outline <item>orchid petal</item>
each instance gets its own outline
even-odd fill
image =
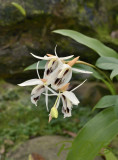
[[[60,69],[56,74],[56,76],[53,80],[52,78],[51,87],[56,90],[57,90],[61,88],[70,81],[70,80],[72,76],[72,70],[70,66],[66,64],[63,64],[60,68]]]
[[[93,73],[89,71],[81,70],[76,68],[72,68],[73,71],[80,73],[92,74]]]
[[[30,79],[32,80],[28,80],[20,84],[17,85],[22,86],[30,86],[34,85],[43,84],[43,82],[41,80],[37,79]]]
[[[66,98],[70,100],[74,105],[78,105],[80,102],[79,101],[73,92],[69,91],[64,91],[63,94]]]
[[[71,56],[64,57],[60,57],[61,60],[66,60],[71,58],[75,55],[71,55]]]
[[[55,54],[55,56],[58,57],[57,54],[56,50],[57,46],[57,43],[54,50]]]
[[[49,57],[45,56],[43,57],[37,56],[32,53],[30,53],[32,56],[38,59],[46,60],[50,60],[51,59],[56,57],[54,56]]]
[[[46,103],[47,111],[49,111],[48,106],[48,90],[49,89],[45,88],[46,93],[45,98]]]
[[[40,76],[38,70],[39,65],[40,61],[38,61],[37,64],[36,69],[39,80],[40,78]]]
[[[51,96],[58,96],[58,94],[47,94],[43,93],[44,95]]]
[[[63,105],[62,110],[63,115],[64,113],[64,118],[69,117],[71,116],[72,104],[72,102],[63,95],[62,94],[62,98],[61,96]]]
[[[84,81],[73,89],[71,90],[72,92],[84,84],[87,80],[87,79]]]
[[[45,90],[44,84],[43,86],[42,84],[37,86],[32,90],[31,95],[31,102],[37,106],[37,103],[40,98],[40,96]]]
[[[55,59],[51,60],[51,64],[50,61],[49,62],[48,61],[45,67],[44,78],[45,79],[47,79],[47,84],[51,84],[53,81],[57,76],[57,74],[63,64],[63,63],[58,60],[58,59]],[[50,62],[50,65],[47,64],[49,64]]]
[[[52,92],[52,93],[57,94],[54,90],[45,85],[46,88]]]
[[[60,103],[60,95],[57,102],[57,103],[55,107],[58,109],[58,107]]]

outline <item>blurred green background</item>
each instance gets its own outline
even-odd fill
[[[118,0],[41,0],[4,0],[6,1],[0,0],[0,154],[4,160],[8,152],[19,144],[33,138],[48,135],[55,135],[72,136],[69,132],[77,133],[82,126],[92,117],[96,114],[97,110],[93,113],[91,110],[99,99],[104,95],[109,94],[109,92],[104,85],[97,81],[92,76],[80,75],[74,75],[72,81],[72,87],[76,86],[83,79],[87,78],[90,80],[79,89],[76,92],[81,102],[79,107],[74,107],[73,111],[73,115],[71,118],[63,119],[60,108],[60,114],[58,119],[54,120],[49,124],[48,121],[48,114],[45,105],[44,96],[41,97],[37,107],[31,104],[30,99],[30,94],[33,87],[19,87],[15,85],[31,78],[37,78],[36,71],[23,71],[27,66],[38,61],[29,54],[31,52],[38,55],[43,56],[48,53],[54,54],[54,48],[57,43],[57,52],[59,56],[65,56],[73,54],[76,56],[80,55],[80,59],[90,63],[95,64],[98,55],[90,49],[68,38],[52,33],[53,30],[58,29],[70,29],[78,31],[86,35],[97,38],[108,46],[118,51]],[[52,108],[55,98],[50,98],[49,104]],[[40,71],[41,76],[44,71]],[[117,149],[114,153],[118,154]],[[116,147],[118,145],[115,140]]]

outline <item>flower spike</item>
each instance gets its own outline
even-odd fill
[[[32,56],[38,59],[45,60],[47,61],[45,68],[44,75],[42,79],[40,78],[39,69],[39,65],[40,61],[37,62],[36,69],[37,74],[38,78],[36,79],[34,79],[28,80],[20,84],[17,85],[22,86],[27,86],[36,85],[33,89],[31,93],[31,102],[37,106],[37,103],[40,98],[41,94],[45,95],[45,100],[47,111],[49,111],[48,104],[48,96],[56,96],[57,98],[55,102],[53,107],[51,108],[49,116],[49,123],[52,119],[53,118],[57,118],[58,116],[58,108],[61,100],[62,102],[62,113],[64,114],[64,118],[69,117],[71,116],[71,112],[73,107],[73,105],[77,105],[81,102],[79,100],[73,92],[74,91],[86,82],[86,80],[74,88],[70,91],[68,91],[68,88],[70,84],[70,81],[72,77],[72,71],[76,72],[81,73],[91,74],[92,72],[75,68],[73,68],[73,65],[78,61],[79,57],[79,56],[70,61],[64,61],[73,57],[73,55],[68,56],[64,57],[58,57],[56,50],[57,48],[57,44],[54,49],[54,55],[50,54],[47,54],[43,57],[38,56],[31,53]],[[48,91],[52,92],[50,93],[52,94],[48,94]]]

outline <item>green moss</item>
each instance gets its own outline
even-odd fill
[[[73,117],[64,119],[62,114],[61,112],[61,108],[60,106],[59,113],[59,118],[57,119],[53,119],[51,123],[48,123],[48,114],[50,114],[46,111],[45,100],[43,95],[42,95],[37,107],[30,103],[30,93],[32,89],[32,87],[24,87],[14,86],[9,84],[2,81],[0,83],[1,94],[0,97],[0,146],[4,144],[5,145],[5,149],[6,153],[10,148],[13,148],[20,143],[24,142],[26,140],[37,136],[44,135],[48,135],[55,134],[64,135],[64,130],[72,131],[73,132],[77,133],[80,128],[92,117],[91,110],[89,107],[81,107],[81,106],[73,108]],[[55,99],[49,98],[49,105],[50,109],[53,106]],[[5,143],[5,139],[13,141],[13,145],[8,145]]]

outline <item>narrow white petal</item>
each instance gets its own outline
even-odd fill
[[[45,56],[43,57],[37,56],[32,53],[30,53],[32,56],[38,59],[46,60],[50,60],[51,59],[56,57],[54,56],[49,57]]]
[[[54,51],[55,53],[56,58],[57,56],[58,58],[56,50],[57,46],[56,44]]]
[[[39,80],[40,78],[40,76],[38,70],[39,65],[40,61],[38,61],[37,64],[36,69]]]
[[[66,98],[70,100],[74,105],[78,105],[80,102],[79,101],[73,92],[69,91],[64,91],[63,94]]]
[[[39,84],[43,84],[43,82],[41,80],[37,79],[30,79],[32,80],[28,80],[20,84],[17,85],[22,86],[30,86]]]
[[[45,85],[46,88],[52,92],[52,93],[57,94],[54,90]]]
[[[45,88],[45,94],[46,92],[45,98],[47,111],[49,112],[48,105],[48,90],[49,89]]]
[[[76,87],[70,91],[72,91],[72,92],[84,84],[87,80],[87,79],[84,81]]]
[[[60,103],[60,95],[59,98],[57,102],[56,106],[57,110]]]
[[[58,94],[47,94],[43,93],[44,95],[51,96],[58,96]]]
[[[76,68],[72,68],[73,71],[80,73],[92,74],[93,73],[89,71],[81,70]]]
[[[72,58],[74,55],[70,55],[72,56],[62,57],[59,58],[63,60],[64,60]]]

